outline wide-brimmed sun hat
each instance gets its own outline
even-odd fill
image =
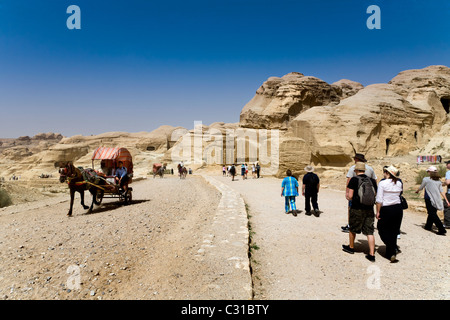
[[[430,172],[437,172],[438,171],[436,167],[435,166],[431,166],[425,171]]]
[[[312,166],[307,166],[303,169],[307,172],[313,172],[314,171],[314,167]]]
[[[398,176],[398,174],[399,170],[393,166],[391,165],[384,169],[385,170],[390,173],[394,176]]]

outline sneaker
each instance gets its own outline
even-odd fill
[[[318,210],[320,209],[315,209],[313,212],[314,216],[319,217],[322,212],[323,211]]]
[[[391,263],[395,263],[399,261],[396,259],[396,255],[392,255],[390,258]]]
[[[306,211],[305,209],[305,215],[306,215],[310,216],[312,212],[313,211]]]
[[[446,230],[442,231],[440,231],[435,234],[438,235],[446,236]]]
[[[349,246],[347,245],[342,245],[343,252],[344,251],[348,253],[353,254],[355,253],[355,250]]]
[[[297,216],[297,210],[292,210],[292,214],[293,216]]]
[[[373,256],[369,254],[368,254],[364,257],[367,257],[365,258],[372,262],[375,262],[375,258],[374,254]]]
[[[349,231],[349,225],[345,225],[347,226],[342,226],[341,229],[342,232],[348,233]]]

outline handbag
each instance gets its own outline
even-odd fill
[[[408,209],[408,204],[406,199],[401,195],[400,196],[400,197],[402,209]]]
[[[400,194],[400,198],[402,209],[408,209],[408,205],[407,200],[403,197],[402,193],[403,195],[403,182],[402,184],[402,192]]]

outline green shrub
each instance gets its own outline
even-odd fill
[[[423,179],[424,178],[428,176],[428,173],[424,170],[420,170],[417,175],[415,180],[416,184],[421,184]]]
[[[441,177],[445,177],[446,171],[447,171],[446,166],[442,165],[440,165],[437,167],[438,171],[438,172]]]
[[[0,208],[6,207],[11,205],[12,203],[12,201],[8,193],[4,189],[0,189]]]

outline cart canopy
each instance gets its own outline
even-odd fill
[[[113,162],[115,168],[118,162],[122,161],[124,166],[127,168],[128,173],[132,173],[133,171],[132,157],[130,152],[126,148],[122,148],[118,147],[116,148],[104,147],[100,147],[95,150],[93,155],[92,160],[113,160],[108,162]]]

